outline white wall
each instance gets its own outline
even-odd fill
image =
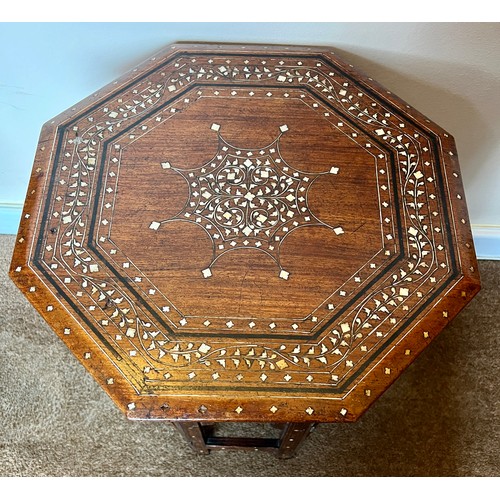
[[[481,235],[486,234],[494,246],[486,251],[500,259],[500,43],[500,23],[89,23],[2,23],[0,27],[0,153],[0,232],[14,232],[28,180],[39,131],[44,122],[117,77],[167,44],[180,40],[330,45],[347,60],[401,97],[450,132],[456,139],[471,220],[478,245],[486,244]]]

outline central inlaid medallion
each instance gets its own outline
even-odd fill
[[[220,124],[213,123],[210,129],[218,134],[218,150],[211,160],[199,167],[187,170],[177,168],[168,161],[161,162],[161,168],[173,170],[185,179],[189,187],[188,198],[182,210],[168,219],[150,222],[149,229],[157,231],[165,224],[181,221],[198,225],[207,233],[212,243],[212,258],[209,266],[201,271],[205,278],[211,278],[216,261],[228,252],[248,248],[257,249],[269,255],[279,268],[279,277],[288,281],[290,273],[282,267],[280,260],[280,250],[283,242],[290,233],[304,226],[323,226],[331,229],[338,236],[344,232],[341,226],[333,226],[322,221],[311,212],[307,198],[310,187],[319,176],[338,174],[340,169],[335,166],[324,172],[307,173],[289,165],[283,158],[280,151],[280,137],[289,130],[287,124],[280,126],[276,139],[269,144],[257,149],[240,148],[229,143],[222,137]]]

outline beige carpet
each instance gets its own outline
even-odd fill
[[[207,457],[197,456],[188,449],[173,427],[163,422],[129,422],[10,282],[7,273],[15,238],[11,236],[0,236],[0,476],[380,476],[498,476],[500,469],[499,403],[500,313],[500,262],[483,261],[479,264],[484,288],[477,297],[357,423],[319,426],[304,445],[297,458],[281,461],[264,452],[215,452]]]

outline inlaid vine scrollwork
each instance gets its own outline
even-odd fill
[[[432,163],[432,155],[426,142],[392,111],[373,101],[372,97],[355,89],[347,77],[331,73],[324,64],[307,59],[299,65],[288,60],[270,60],[265,63],[205,61],[193,63],[180,56],[173,71],[161,78],[159,82],[130,90],[127,98],[101,109],[98,119],[88,115],[67,132],[60,163],[59,185],[65,191],[62,212],[57,214],[61,229],[56,238],[57,250],[48,244],[55,259],[62,264],[78,287],[81,300],[85,297],[98,323],[121,350],[138,351],[149,371],[153,367],[160,372],[170,367],[222,368],[228,370],[252,369],[256,366],[261,370],[282,370],[288,367],[306,371],[312,367],[327,372],[349,362],[350,354],[373,334],[372,347],[376,345],[378,336],[386,337],[391,326],[381,329],[380,325],[390,323],[391,316],[431,274],[437,264],[434,236],[441,229],[430,220],[428,186],[434,182],[428,168]],[[137,305],[123,286],[103,270],[93,254],[85,248],[94,215],[91,202],[97,190],[97,170],[102,158],[104,144],[130,121],[135,121],[194,82],[212,83],[218,81],[252,88],[252,83],[269,82],[284,89],[300,86],[308,89],[323,102],[331,103],[395,154],[404,224],[404,243],[409,249],[406,260],[353,310],[327,327],[322,337],[315,341],[296,343],[292,341],[238,341],[219,339],[213,342],[175,339]],[[189,179],[191,207],[169,220],[191,219],[205,228],[210,223],[213,254],[209,267],[200,271],[204,278],[210,278],[215,263],[227,251],[252,246],[268,253],[278,265],[280,278],[290,279],[288,271],[281,266],[276,236],[287,237],[282,228],[289,224],[292,230],[305,225],[323,224],[307,207],[307,195],[299,194],[320,175],[333,175],[336,171],[306,174],[297,167],[286,164],[279,152],[279,138],[289,128],[284,124],[276,140],[257,149],[247,149],[230,144],[221,136],[219,124],[214,124],[219,140],[219,149],[210,162],[190,171],[176,169],[167,158],[158,159],[158,164]],[[156,231],[170,220],[150,222],[150,229]],[[327,226],[338,235],[343,233],[342,226]],[[105,217],[100,223],[106,227]]]

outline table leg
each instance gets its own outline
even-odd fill
[[[280,438],[280,442],[278,450],[278,457],[285,459],[294,457],[298,449],[303,443],[307,437],[314,428],[317,423],[296,423],[290,422],[285,425]]]
[[[174,426],[183,436],[190,446],[196,453],[206,455],[210,454],[208,449],[207,449],[201,426],[198,422],[172,422]]]

